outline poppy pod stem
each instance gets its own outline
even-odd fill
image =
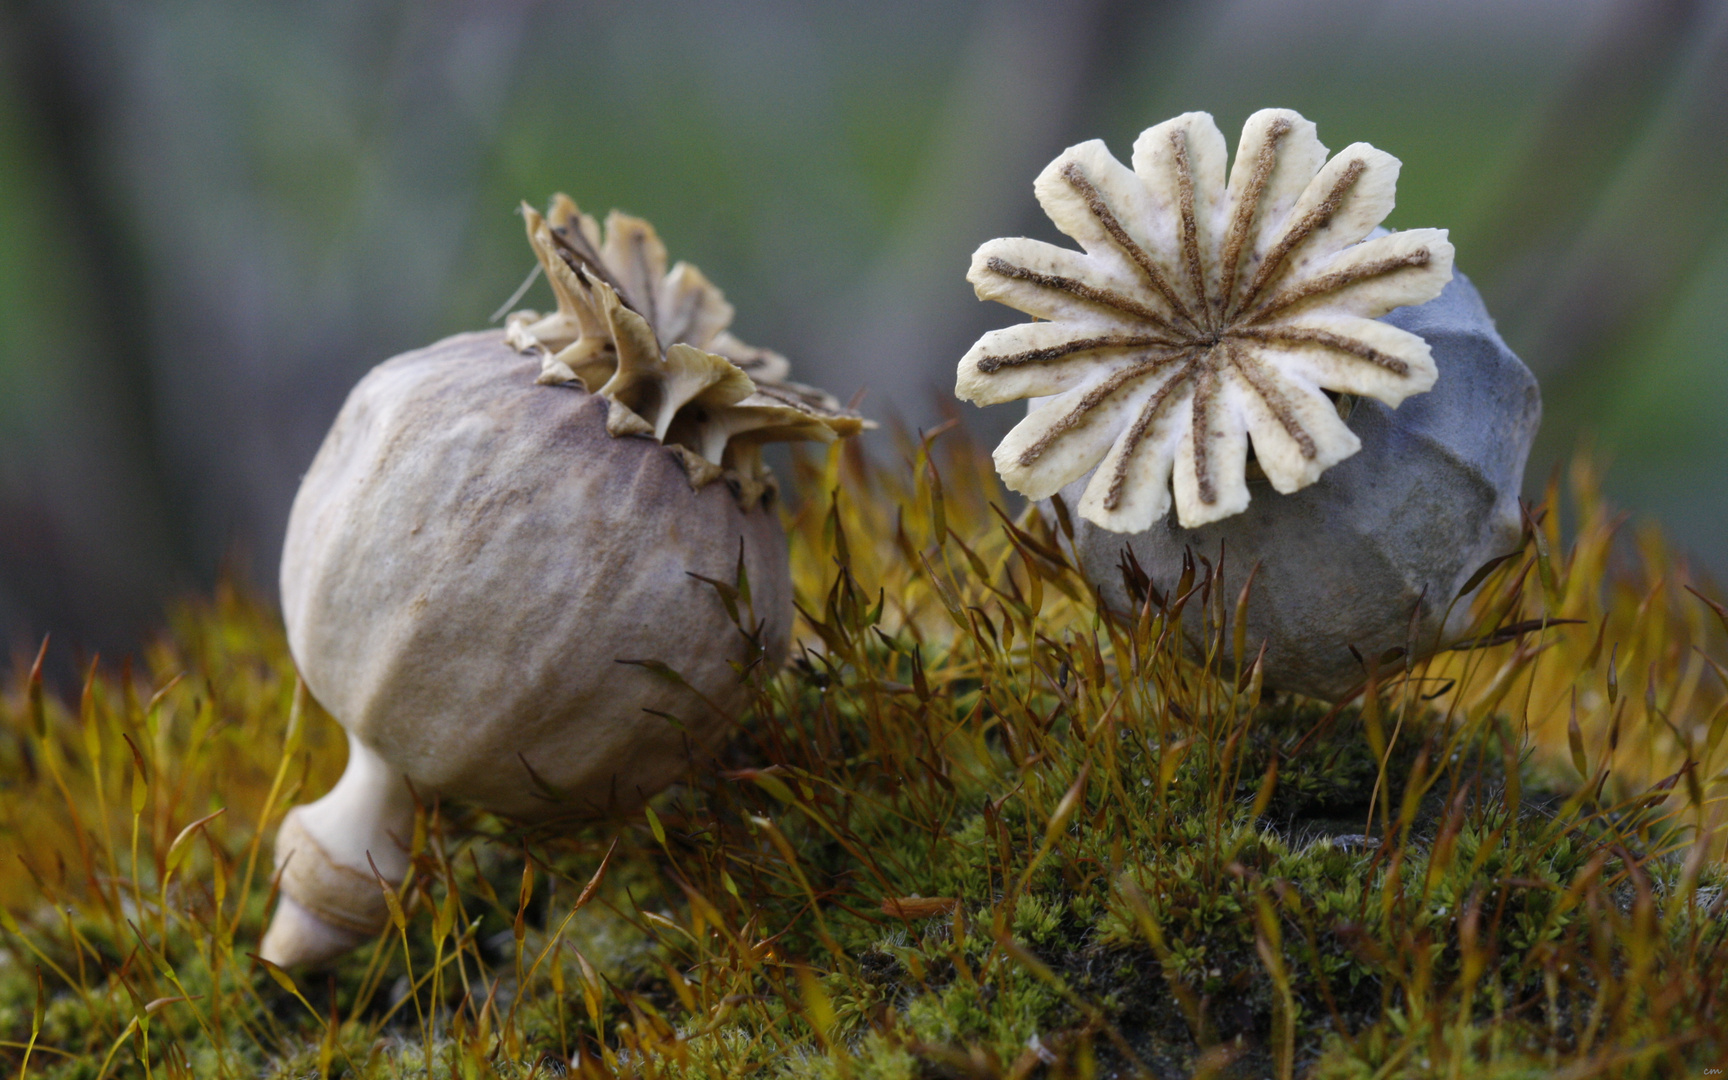
[[[373,866],[391,887],[401,882],[408,865],[407,842],[413,826],[414,798],[403,776],[356,737],[349,735],[349,764],[334,789],[316,802],[289,810],[278,833],[275,853],[282,899],[259,949],[263,958],[284,967],[325,963],[375,935],[388,921],[388,908]]]

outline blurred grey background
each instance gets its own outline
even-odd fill
[[[210,584],[224,566],[269,588],[293,488],[351,383],[386,356],[484,323],[533,265],[514,207],[565,189],[590,211],[617,206],[651,218],[677,257],[699,264],[736,303],[740,336],[791,355],[798,375],[846,397],[862,387],[873,415],[929,424],[961,353],[980,331],[1021,317],[975,300],[962,277],[974,246],[998,235],[1054,236],[1031,197],[1032,176],[1065,145],[1100,135],[1123,157],[1139,129],[1190,108],[1213,112],[1232,146],[1243,118],[1262,105],[1292,106],[1314,120],[1330,148],[1365,139],[1404,159],[1394,227],[1446,226],[1508,339],[1542,378],[1548,414],[1530,486],[1586,441],[1611,458],[1610,489],[1622,505],[1658,516],[1708,566],[1728,564],[1728,0],[1224,0],[1134,4],[1104,0],[877,0],[869,5],[777,0],[470,0],[0,0],[0,647],[29,648],[45,630],[82,649],[123,650],[160,620],[165,602]],[[1007,429],[1014,409],[974,415],[987,437]]]

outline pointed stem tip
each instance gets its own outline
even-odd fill
[[[366,941],[372,936],[327,923],[284,892],[269,927],[260,944],[259,954],[263,959],[284,968],[325,966]]]
[[[406,844],[414,826],[413,796],[401,774],[351,734],[349,761],[342,777],[330,792],[312,804],[293,808],[284,818],[276,840],[275,861],[280,879],[281,901],[260,947],[260,956],[283,967],[326,964],[379,933],[389,921],[389,906],[373,866],[391,888],[400,883],[408,868]]]

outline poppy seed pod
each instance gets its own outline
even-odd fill
[[[1471,605],[1458,591],[1485,561],[1517,548],[1522,526],[1519,502],[1524,467],[1542,412],[1535,378],[1499,337],[1474,287],[1460,274],[1432,302],[1391,312],[1383,321],[1419,335],[1429,343],[1440,375],[1432,390],[1394,409],[1374,400],[1356,400],[1347,421],[1363,447],[1312,485],[1290,495],[1277,495],[1266,481],[1249,481],[1257,494],[1243,513],[1191,530],[1168,518],[1129,536],[1075,520],[1075,546],[1084,572],[1116,610],[1135,607],[1123,570],[1125,548],[1165,596],[1179,580],[1185,554],[1227,560],[1229,580],[1240,584],[1257,565],[1244,620],[1251,654],[1264,644],[1263,681],[1269,687],[1336,701],[1366,680],[1367,664],[1397,648],[1425,655],[1464,632]],[[1200,619],[1184,619],[1191,650],[1203,651]],[[1076,481],[1061,494],[1071,507],[1085,485]],[[1234,605],[1225,604],[1225,641],[1233,635]]]
[[[1133,609],[1126,568],[1138,564],[1161,592],[1178,581],[1186,550],[1215,559],[1223,551],[1242,578],[1259,565],[1248,610],[1248,639],[1266,646],[1263,675],[1268,686],[1336,699],[1364,678],[1362,661],[1396,647],[1433,648],[1457,591],[1476,567],[1516,542],[1521,476],[1541,412],[1535,380],[1497,335],[1473,288],[1452,274],[1453,249],[1443,229],[1378,229],[1393,206],[1399,161],[1368,144],[1356,143],[1329,157],[1311,122],[1288,110],[1267,109],[1250,116],[1228,171],[1224,138],[1207,114],[1187,113],[1142,132],[1127,168],[1097,140],[1068,148],[1038,177],[1033,189],[1050,218],[1082,251],[1022,238],[990,241],[977,250],[969,276],[979,295],[1032,314],[1036,321],[989,332],[960,360],[956,393],[980,405],[1030,398],[1033,407],[994,452],[1005,484],[1036,501],[1059,497],[1075,512],[1075,546],[1084,571],[1112,606]]]
[[[327,961],[379,931],[389,914],[380,885],[398,884],[406,870],[415,801],[446,795],[519,820],[590,817],[634,809],[710,750],[749,702],[744,671],[784,660],[794,612],[786,548],[760,443],[795,438],[831,441],[864,425],[820,392],[778,381],[786,362],[725,334],[732,311],[714,287],[684,263],[667,272],[663,247],[645,222],[613,214],[604,245],[593,222],[560,196],[549,220],[528,211],[529,236],[560,305],[557,313],[512,315],[507,332],[466,333],[380,364],[353,389],[297,493],[284,547],[280,587],[290,646],[307,688],[349,732],[349,768],[327,796],[287,814],[275,847],[283,898],[260,953],[280,966]]]

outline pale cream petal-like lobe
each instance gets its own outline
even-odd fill
[[[553,198],[543,230],[534,230],[537,215],[530,218],[531,242],[548,258],[541,260],[549,282],[559,301],[560,311],[577,317],[585,334],[604,335],[607,331],[606,322],[586,283],[589,276],[606,279],[609,274],[599,253],[599,227],[591,216],[581,212],[569,197],[560,193]],[[525,218],[529,208],[524,204]]]
[[[782,355],[772,350],[747,344],[726,330],[720,330],[709,342],[707,348],[729,359],[759,383],[783,383],[790,374],[790,362]]]
[[[1094,322],[1103,319],[1121,326],[1156,325],[1164,316],[1143,301],[1137,282],[1104,271],[1085,254],[1028,238],[1007,238],[985,242],[975,253],[967,277],[980,299],[996,301],[1036,317],[1056,321]]]
[[[661,387],[665,372],[658,346],[645,318],[625,305],[609,285],[589,280],[607,318],[618,355],[618,366],[599,393],[610,401],[607,425],[610,434],[655,434],[658,429],[659,405],[662,398]]]
[[[654,345],[644,317],[620,304],[610,289],[601,284],[600,289],[619,349],[619,366],[598,393],[628,410],[628,415],[621,413],[619,423],[630,428],[629,434],[649,434],[663,442],[679,410],[693,401],[716,410],[735,403],[755,392],[750,378],[726,359],[681,343],[671,346],[662,358]],[[639,431],[631,416],[646,422],[649,430]]]
[[[523,218],[527,236],[532,250],[543,271],[549,274],[551,270],[551,264],[557,260],[554,254],[550,236],[551,227],[541,213],[524,200],[520,204],[520,212]]]
[[[1034,183],[1034,192],[1044,210],[1060,230],[1077,241],[1098,264],[1123,281],[1134,282],[1143,302],[1169,319],[1186,318],[1170,300],[1181,296],[1174,288],[1179,268],[1160,256],[1158,252],[1174,250],[1175,224],[1155,212],[1153,200],[1138,176],[1114,157],[1099,139],[1069,147],[1042,172]]]
[[[1172,235],[1168,258],[1178,267],[1176,286],[1197,310],[1205,305],[1200,304],[1200,281],[1208,291],[1217,286],[1216,252],[1220,241],[1218,213],[1226,186],[1227,143],[1209,113],[1191,111],[1144,130],[1133,146],[1132,167],[1146,187],[1153,204],[1152,214],[1170,219]]]
[[[598,250],[601,243],[601,235],[598,223],[591,215],[581,212],[574,201],[565,193],[554,194],[547,216],[549,223],[556,229],[574,230],[590,248]]]
[[[960,399],[980,405],[997,404],[1029,397],[1054,395],[1071,388],[1099,370],[1099,365],[1117,366],[1133,357],[1178,351],[1179,347],[1159,345],[1157,335],[1126,332],[1101,321],[1090,325],[1067,321],[1058,323],[1043,321],[1016,325],[985,333],[963,358],[959,366],[955,394]]]
[[[1148,377],[1123,386],[1087,409],[1084,405],[1087,395],[1102,388],[1116,373],[1105,374],[1037,406],[1000,442],[993,455],[999,473],[1008,488],[1033,499],[1047,498],[1091,469],[1102,459],[1125,425],[1138,413],[1137,404],[1151,393]]]
[[[746,399],[735,408],[727,410],[724,415],[734,418],[735,431],[731,441],[735,444],[760,444],[769,442],[798,440],[831,443],[842,437],[842,433],[834,425],[799,411],[771,404],[758,406]]]
[[[542,317],[537,311],[530,309],[522,309],[510,313],[505,322],[505,342],[518,352],[528,352],[541,347],[539,340],[527,329]]]
[[[1365,143],[1354,143],[1329,160],[1299,196],[1265,252],[1263,260],[1245,286],[1244,297],[1264,295],[1265,290],[1306,278],[1334,254],[1366,237],[1393,209],[1400,160]]]
[[[1223,228],[1219,250],[1220,270],[1224,278],[1219,291],[1230,296],[1215,299],[1215,306],[1228,308],[1273,244],[1291,210],[1326,161],[1327,151],[1318,139],[1315,125],[1290,109],[1264,109],[1253,114],[1245,123],[1232,167],[1223,209]]]
[[[1397,307],[1424,303],[1438,296],[1452,276],[1454,250],[1443,229],[1415,229],[1383,235],[1347,248],[1312,266],[1303,276],[1284,279],[1254,307],[1243,321],[1253,324],[1269,317],[1282,318],[1297,312],[1322,311],[1376,318]]]
[[[741,408],[782,410],[773,414],[783,418],[789,423],[815,422],[825,426],[836,435],[849,436],[877,426],[874,422],[847,411],[830,395],[823,391],[797,383],[760,384],[752,394],[737,404]]]
[[[553,385],[577,381],[577,376],[573,368],[559,360],[551,353],[542,354],[542,367],[540,375],[536,379],[536,383],[542,385]]]
[[[698,349],[688,344],[680,343],[667,348],[664,360],[666,375],[663,392],[666,418],[658,426],[661,438],[671,416],[688,403],[694,403],[708,410],[720,410],[740,402],[755,392],[755,385],[749,377],[724,357]]]
[[[1066,148],[1034,180],[1034,194],[1048,218],[1064,234],[1078,242],[1088,254],[1117,253],[1118,246],[1084,197],[1068,177],[1070,166],[1092,187],[1118,220],[1136,216],[1135,212],[1144,208],[1144,190],[1130,171],[1118,161],[1101,140],[1094,139]]]
[[[619,397],[608,397],[607,433],[616,437],[635,435],[652,436],[655,429],[654,425],[637,413]]]
[[[703,486],[721,478],[724,474],[723,467],[710,462],[683,442],[665,442],[663,447],[681,462],[685,469],[692,490],[698,490]],[[754,502],[755,496],[751,495],[744,503],[748,506]]]
[[[622,363],[632,367],[657,363],[659,357],[656,340],[644,317],[629,307],[624,299],[607,283],[584,272],[584,283],[594,297],[596,307],[606,321],[607,331],[613,338]]]
[[[560,350],[581,337],[603,335],[606,328],[587,289],[558,252],[550,222],[524,202],[522,209],[530,245],[554,295],[557,310],[542,317],[515,321],[510,330],[512,344],[520,351],[528,351],[533,344],[551,350]]]
[[[602,259],[623,288],[625,302],[647,319],[652,328],[658,325],[659,316],[656,309],[657,287],[667,271],[667,252],[651,224],[644,220],[615,210],[607,215]]]
[[[668,441],[691,446],[705,459],[715,464],[723,464],[726,449],[748,443],[801,440],[829,443],[836,441],[839,436],[832,426],[809,414],[786,406],[770,398],[751,394],[734,403],[733,407],[706,412],[698,419],[680,418],[669,433]]]
[[[561,258],[554,255],[546,272],[548,279],[559,302],[560,311],[571,315],[575,320],[581,336],[600,336],[606,332],[606,324],[584,280]]]
[[[560,314],[566,315],[574,322],[579,338],[602,338],[608,333],[608,325],[584,279],[568,266],[561,257],[554,256],[551,267],[546,273],[559,302]],[[552,342],[547,341],[548,347],[556,347]]]
[[[556,353],[545,353],[542,357],[542,372],[536,381],[542,384],[553,384],[574,380],[580,382],[585,390],[593,392],[609,380],[615,366],[615,354],[611,348],[609,339],[597,336],[584,336]]]
[[[876,423],[850,411],[831,395],[817,388],[790,381],[775,383],[757,383],[755,393],[744,404],[761,399],[792,409],[825,425],[838,436],[846,437],[877,428]]]
[[[729,325],[735,310],[719,290],[694,266],[681,261],[661,280],[657,288],[658,336],[666,345],[682,342],[706,350],[717,334]]]
[[[1139,440],[1131,442],[1127,434],[1139,420],[1138,416],[1115,442],[1088,483],[1076,509],[1083,518],[1113,532],[1132,533],[1147,530],[1168,513],[1171,505],[1171,479],[1178,446],[1189,417],[1190,384],[1183,379],[1159,406]],[[1123,480],[1113,506],[1110,497],[1120,468]],[[1150,408],[1152,395],[1147,395],[1140,408]]]
[[[1189,529],[1228,517],[1245,510],[1250,500],[1245,473],[1247,443],[1243,404],[1233,379],[1215,379],[1210,406],[1202,409],[1199,401],[1206,392],[1202,384],[1212,376],[1204,372],[1196,378],[1193,413],[1196,419],[1186,425],[1177,446],[1172,482],[1179,525]],[[1212,495],[1210,502],[1203,498],[1196,449],[1196,437],[1206,440],[1205,462]]]
[[[1370,397],[1396,408],[1406,397],[1432,389],[1438,373],[1428,342],[1418,335],[1378,320],[1318,311],[1247,331],[1261,336],[1240,338],[1263,352],[1271,362],[1294,376],[1331,391]]]
[[[1336,405],[1314,385],[1300,379],[1287,377],[1269,358],[1250,349],[1236,349],[1237,364],[1226,375],[1235,383],[1258,463],[1276,491],[1288,495],[1315,482],[1325,470],[1360,450],[1360,440],[1339,417]]]

